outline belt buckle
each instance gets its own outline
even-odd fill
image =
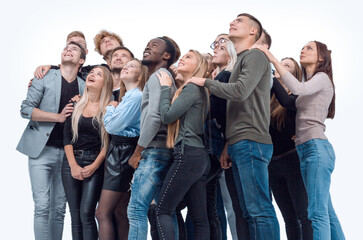
[[[76,155],[78,156],[82,156],[84,154],[84,150],[75,150]]]

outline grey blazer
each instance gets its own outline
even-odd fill
[[[54,122],[39,122],[31,120],[31,117],[34,107],[44,111],[58,114],[61,95],[61,88],[62,78],[60,70],[54,70],[52,69],[45,75],[43,79],[38,79],[34,78],[32,85],[28,90],[26,99],[22,103],[20,112],[22,117],[30,120],[18,144],[17,149],[20,152],[32,158],[37,158],[44,148],[56,123]],[[77,77],[79,92],[82,96],[85,86],[85,81],[78,77]]]

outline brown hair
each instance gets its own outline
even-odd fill
[[[264,28],[262,31],[264,35],[264,37],[261,42],[263,43],[261,44],[265,44],[268,45],[268,49],[270,49],[272,42],[272,40],[270,35]]]
[[[323,72],[327,74],[333,86],[333,97],[329,106],[327,118],[329,118],[333,119],[335,115],[335,86],[333,80],[332,63],[331,54],[331,50],[328,50],[327,45],[318,41],[312,41],[316,43],[317,49],[317,62],[315,70],[312,76],[320,72]],[[306,70],[303,66],[302,68],[303,74],[306,80],[307,80]],[[322,58],[322,61],[318,60]]]
[[[105,30],[101,30],[101,32],[99,33],[94,37],[95,51],[102,55],[100,49],[100,47],[102,39],[109,36],[115,38],[120,44],[120,46],[123,46],[123,42],[121,38],[116,34],[111,32],[109,32]]]
[[[138,86],[141,91],[143,91],[145,85],[147,80],[148,80],[149,76],[148,68],[144,65],[143,66],[140,60],[136,58],[133,58],[129,60],[131,61],[133,60],[137,61],[140,65],[140,74],[137,81],[138,82]],[[120,92],[118,101],[121,102],[123,96],[125,96],[126,90],[125,84],[121,81],[120,86]]]
[[[127,48],[123,46],[119,46],[112,50],[109,50],[112,52],[110,56],[110,60],[112,60],[112,57],[115,52],[119,50],[124,50],[128,52],[130,54],[131,58],[134,58],[134,54]]]
[[[192,74],[191,77],[205,77],[208,68],[208,64],[206,59],[204,58],[202,54],[195,50],[189,50],[189,52],[193,52],[196,56],[197,58],[198,64],[196,68]],[[167,147],[169,148],[173,148],[174,146],[175,140],[177,139],[179,131],[179,119],[174,122],[170,124],[168,124],[167,135]],[[171,103],[173,103],[177,98],[180,94],[186,84],[186,82],[181,86],[179,87],[177,91],[176,91],[172,100]]]
[[[275,94],[273,94],[270,101],[271,121],[271,125],[275,125],[278,131],[281,131],[282,127],[284,127],[285,122],[286,118],[285,119],[286,112],[286,108],[282,107],[277,100]],[[289,59],[289,60],[293,61],[294,65],[294,71],[292,75],[298,80],[301,82],[302,80],[302,71],[298,64],[294,59],[290,57],[286,57],[281,60]]]
[[[79,31],[72,31],[72,32],[68,34],[67,38],[67,42],[71,37],[80,37],[84,39],[85,39],[85,34],[84,36],[83,32]]]
[[[84,39],[85,41],[85,46],[83,47],[87,48],[87,45],[85,35],[84,36],[83,32],[79,31],[74,31],[70,33],[69,33],[67,37],[67,43],[69,39],[73,37],[80,37]]]
[[[71,41],[71,42],[67,44],[67,46],[72,44],[75,45],[79,47],[81,52],[80,57],[81,59],[86,60],[86,52],[83,46],[77,42]]]
[[[262,33],[262,25],[258,19],[250,14],[246,13],[242,13],[237,16],[237,17],[244,16],[250,19],[252,23],[251,25],[250,23],[251,26],[256,27],[257,31],[257,34],[255,36],[255,42],[257,42],[257,40],[261,37]]]

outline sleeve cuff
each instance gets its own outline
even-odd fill
[[[204,86],[208,88],[210,88],[212,85],[214,80],[208,79],[206,79],[205,82]]]

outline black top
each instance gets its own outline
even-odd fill
[[[98,66],[100,65],[87,65],[89,66],[84,66],[80,68],[79,72],[77,73],[78,77],[82,78],[83,80],[87,80],[86,79],[89,73],[94,67]],[[51,65],[51,69],[59,69],[59,66],[57,66]],[[101,66],[103,66],[109,69],[109,66],[106,64],[101,64]]]
[[[224,133],[223,134],[223,138],[225,136],[226,124],[226,106],[227,100],[222,98],[220,98],[212,94],[210,96],[210,104],[211,120],[216,119],[218,125],[220,125],[220,132]],[[225,83],[228,83],[231,73],[231,72],[223,70],[215,77],[215,80]]]
[[[271,91],[271,93],[274,92],[278,101],[281,105],[283,107],[291,110],[295,110],[296,112],[296,108],[295,103],[298,96],[293,94],[288,94],[285,89],[281,84],[278,79],[274,78],[273,81],[273,85]]]
[[[120,90],[121,89],[116,89],[118,90],[113,90],[112,95],[113,93],[114,101],[115,101],[119,102]]]
[[[69,83],[62,77],[61,91],[61,95],[60,100],[59,109],[58,113],[61,113],[64,108],[70,101],[72,97],[79,94],[79,90],[78,83],[77,79]],[[63,146],[63,131],[64,123],[61,123],[57,122],[54,127],[51,133],[47,143],[46,145],[51,146],[62,148]]]
[[[81,115],[79,120],[78,127],[78,138],[76,142],[72,143],[73,134],[72,133],[72,129],[71,116],[67,118],[64,128],[64,134],[63,145],[72,145],[75,150],[83,150],[96,151],[100,151],[101,147],[101,140],[99,128],[97,122],[92,120],[92,117],[85,117]]]
[[[296,110],[295,103],[297,96],[292,94],[288,94],[285,89],[279,82],[275,77],[274,79],[273,86],[271,92],[275,94],[276,98],[283,107],[287,108],[285,115],[285,120],[284,124],[281,128],[281,131],[278,130],[275,123],[271,122],[269,130],[272,139],[273,145],[273,156],[277,156],[284,153],[289,151],[295,148],[295,144],[293,140],[292,141],[292,136],[295,135],[295,124]]]

